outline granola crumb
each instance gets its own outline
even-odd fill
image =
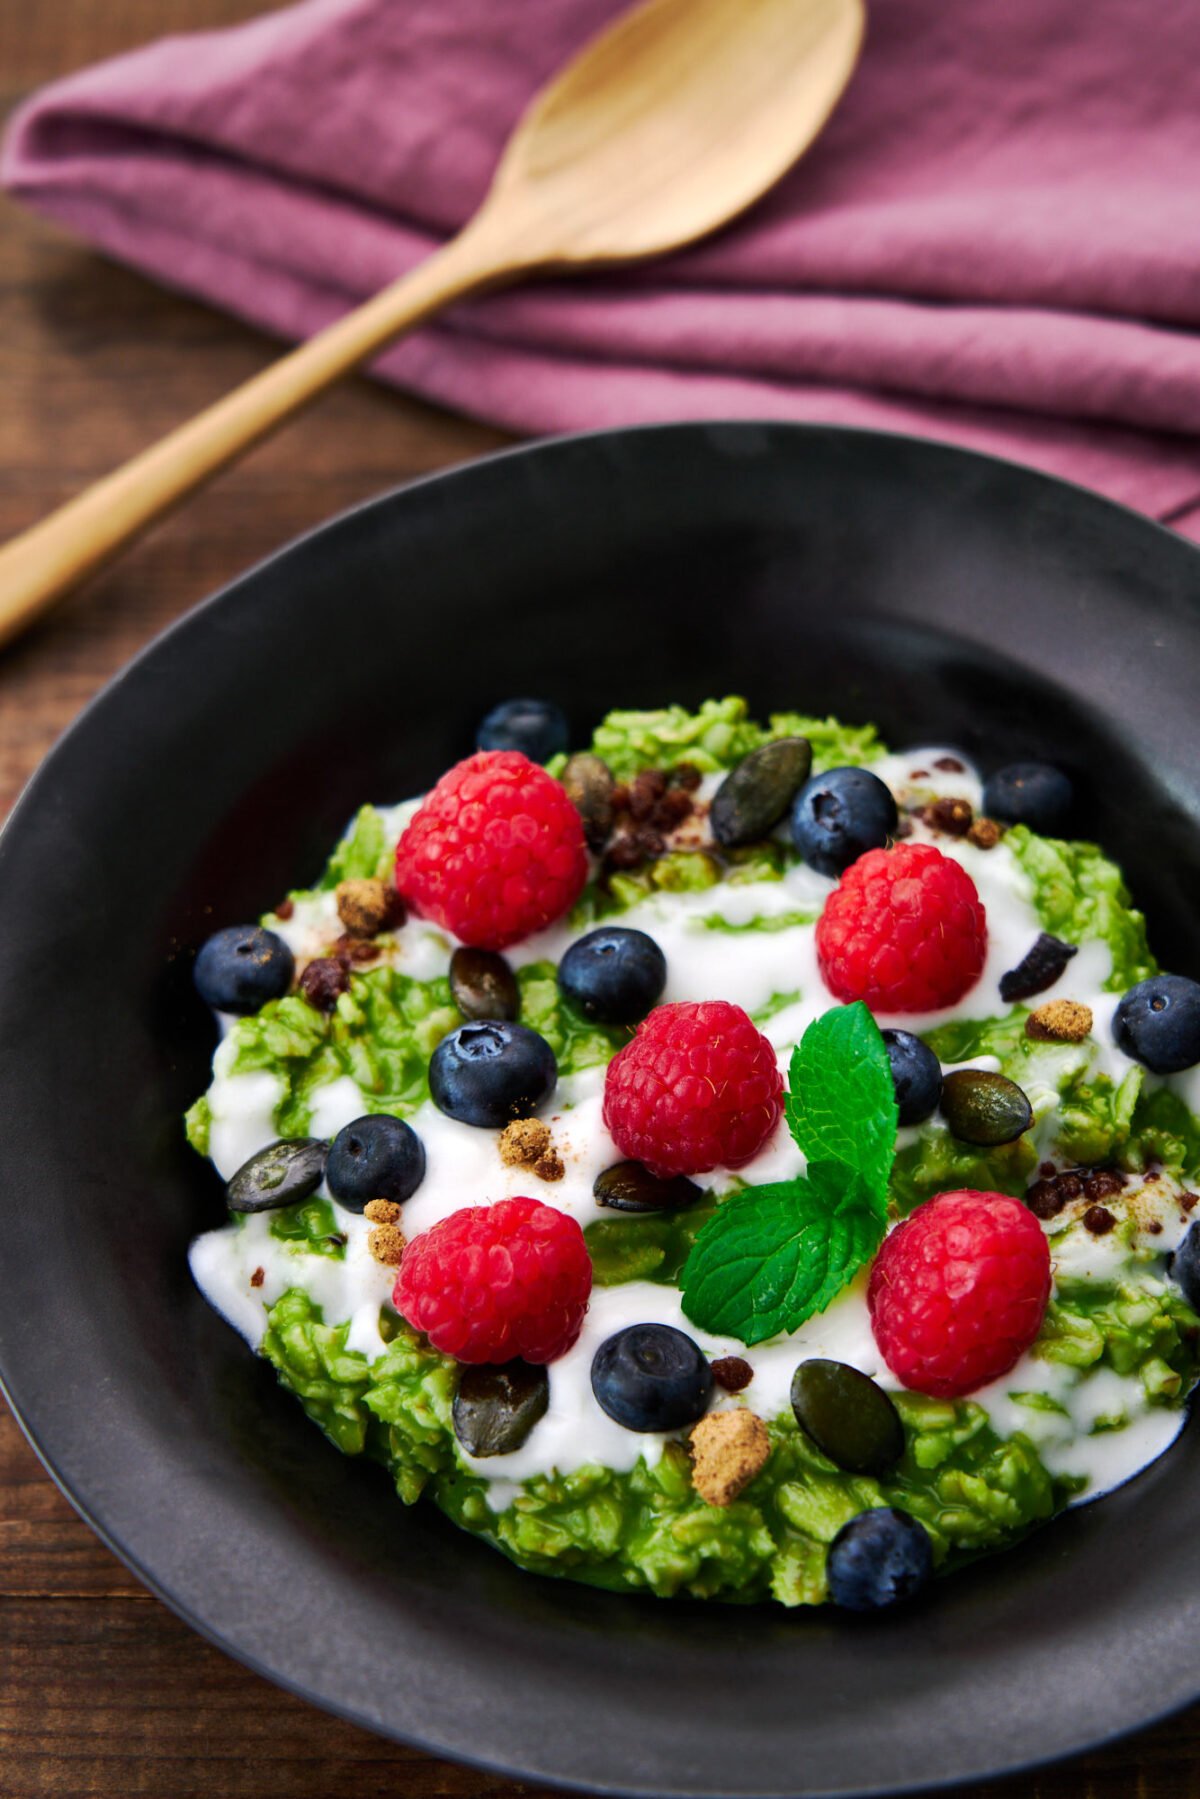
[[[980,849],[989,850],[995,847],[1003,834],[1002,827],[993,819],[981,816],[974,819],[966,833],[968,841]]]
[[[926,825],[936,831],[955,836],[967,836],[973,823],[973,810],[969,803],[963,798],[941,798],[925,806],[921,815]]]
[[[331,1013],[334,1009],[339,995],[347,990],[349,985],[348,966],[335,957],[325,957],[312,960],[304,968],[299,978],[298,987],[304,997],[316,1010]]]
[[[1115,1215],[1105,1206],[1095,1203],[1084,1213],[1082,1221],[1085,1228],[1093,1235],[1101,1236],[1111,1232],[1116,1223]]]
[[[263,1285],[265,1278],[265,1269],[260,1266],[255,1268],[250,1277],[250,1286],[255,1289],[259,1288]]]
[[[730,1505],[754,1479],[768,1460],[770,1449],[769,1437],[763,1420],[749,1410],[737,1410],[710,1414],[701,1420],[692,1431],[690,1442],[693,1461],[693,1482],[696,1492],[709,1504],[722,1507]]]
[[[399,1266],[407,1243],[404,1233],[394,1224],[383,1224],[371,1229],[367,1242],[369,1252],[376,1261],[385,1266]]]
[[[294,901],[289,897],[282,900],[275,909],[275,917],[286,922],[293,917],[295,910]]]
[[[372,938],[386,927],[391,911],[390,897],[384,881],[374,878],[362,878],[342,881],[336,888],[336,900],[338,915],[348,934],[360,938]]]
[[[372,940],[356,937],[346,932],[334,942],[330,952],[332,958],[341,962],[346,966],[377,960],[382,953],[382,947]]]
[[[401,1217],[401,1207],[396,1202],[381,1198],[374,1198],[363,1207],[363,1215],[369,1222],[379,1225],[396,1225]]]
[[[736,1393],[746,1387],[753,1378],[753,1368],[744,1358],[733,1356],[719,1358],[711,1363],[711,1370],[715,1383],[727,1392]]]
[[[933,767],[941,772],[958,773],[965,772],[965,765],[956,757],[948,755],[937,758],[933,763]]]
[[[534,1164],[532,1171],[537,1178],[547,1182],[554,1182],[564,1178],[565,1166],[560,1155],[552,1148]]]
[[[512,1121],[501,1132],[499,1142],[500,1159],[508,1166],[536,1168],[539,1161],[552,1155],[552,1142],[550,1129],[541,1119],[527,1118]]]
[[[1093,1024],[1093,1013],[1087,1005],[1067,999],[1060,999],[1045,1003],[1032,1011],[1026,1021],[1026,1036],[1035,1042],[1081,1042],[1090,1035]]]

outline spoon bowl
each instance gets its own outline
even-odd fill
[[[849,79],[859,54],[865,23],[863,0],[651,0],[625,15],[581,51],[531,103],[509,141],[479,221],[521,210],[533,232],[528,248],[561,265],[628,260],[667,252],[707,234],[747,208],[784,175],[819,134]]]
[[[534,98],[511,136],[484,204],[456,238],[405,276],[0,549],[0,646],[175,505],[330,386],[400,336],[459,299],[549,268],[571,269],[659,255],[716,229],[755,201],[780,178],[816,137],[850,77],[863,33],[863,0],[646,0],[594,39]]]

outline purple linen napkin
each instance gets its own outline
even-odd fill
[[[1200,536],[1200,43],[1193,8],[1134,0],[872,0],[864,60],[823,137],[783,185],[733,229],[690,251],[638,269],[542,285],[466,305],[385,355],[377,372],[406,389],[523,433],[713,416],[824,420],[912,431],[1011,456],[1085,483]],[[534,88],[620,6],[607,0],[308,0],[237,28],[164,40],[52,85],[21,109],[9,129],[2,174],[11,191],[122,260],[290,339],[310,333],[429,253],[477,206],[508,130]]]

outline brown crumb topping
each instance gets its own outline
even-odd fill
[[[283,900],[275,909],[275,916],[285,922],[293,917],[295,909],[294,901],[289,897]]]
[[[965,765],[956,757],[947,755],[937,758],[933,763],[933,767],[941,772],[954,773],[960,773],[965,772]]]
[[[376,961],[382,953],[382,946],[371,940],[354,937],[347,933],[338,938],[332,946],[331,953],[334,958],[349,966],[355,964]]]
[[[369,1222],[379,1225],[396,1225],[401,1217],[401,1207],[396,1202],[381,1198],[369,1200],[363,1209],[363,1215]]]
[[[505,1127],[500,1136],[499,1149],[502,1161],[507,1165],[531,1169],[536,1177],[546,1181],[556,1181],[562,1178],[565,1171],[562,1159],[554,1148],[549,1127],[541,1119],[517,1119]]]
[[[263,1285],[265,1278],[265,1269],[260,1266],[255,1268],[250,1277],[250,1286],[255,1289],[259,1288]]]
[[[1048,1001],[1031,1012],[1026,1021],[1026,1034],[1031,1040],[1045,1042],[1080,1042],[1087,1038],[1093,1027],[1093,1013],[1087,1005],[1067,999]]]
[[[1042,1177],[1029,1188],[1025,1196],[1025,1203],[1038,1219],[1047,1220],[1058,1215],[1066,1205],[1080,1199],[1086,1199],[1093,1205],[1122,1191],[1125,1184],[1123,1175],[1117,1170],[1109,1168],[1075,1168]]]
[[[383,881],[375,878],[360,878],[342,881],[336,888],[336,900],[338,915],[347,933],[354,938],[372,938],[387,927],[391,916],[392,906],[389,890]]]
[[[925,806],[921,815],[926,825],[935,830],[952,836],[964,836],[968,834],[973,822],[973,809],[964,798],[941,798]]]
[[[722,1507],[730,1505],[754,1479],[767,1462],[770,1452],[768,1432],[763,1420],[749,1410],[711,1413],[698,1423],[691,1434],[690,1442],[693,1464],[693,1484],[697,1492],[708,1504]]]
[[[404,1234],[395,1224],[382,1224],[372,1229],[368,1236],[367,1244],[369,1252],[378,1263],[387,1266],[399,1266],[407,1243]]]
[[[1114,1215],[1108,1208],[1097,1204],[1089,1207],[1083,1215],[1082,1221],[1085,1228],[1093,1235],[1100,1236],[1108,1234],[1115,1227],[1116,1219]]]
[[[735,1393],[744,1389],[753,1378],[753,1367],[745,1360],[737,1355],[715,1359],[711,1364],[711,1371],[714,1381],[726,1392]]]
[[[611,828],[605,844],[597,846],[603,851],[602,865],[605,872],[621,872],[635,869],[666,854],[669,837],[699,817],[693,796],[702,779],[700,771],[690,764],[682,764],[672,770],[652,769],[641,771],[625,783],[617,783],[611,792]]]
[[[980,849],[989,850],[995,847],[1003,834],[1001,825],[989,817],[977,817],[972,822],[966,834],[969,842]]]
[[[347,963],[336,957],[322,957],[310,961],[303,970],[299,978],[298,986],[305,999],[318,1011],[332,1012],[340,994],[348,989],[350,976]]]
[[[549,1127],[542,1120],[527,1118],[512,1121],[502,1130],[499,1141],[499,1150],[502,1161],[509,1166],[531,1166],[550,1149],[552,1139]]]

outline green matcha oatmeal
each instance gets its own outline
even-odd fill
[[[980,776],[952,746],[890,754],[871,728],[787,713],[760,724],[733,698],[606,717],[587,750],[567,756],[562,715],[544,702],[511,702],[484,721],[480,749],[420,801],[362,809],[314,888],[292,892],[256,925],[221,930],[200,950],[195,981],[222,1025],[211,1084],[187,1114],[188,1138],[228,1185],[230,1222],[192,1244],[194,1279],[341,1451],[383,1463],[405,1504],[423,1496],[525,1568],[624,1591],[872,1609],[912,1596],[929,1579],[1128,1479],[1171,1445],[1200,1366],[1200,1232],[1191,1230],[1200,1172],[1200,985],[1158,971],[1119,871],[1094,844],[1070,840],[1074,800],[1065,774],[1030,762]]]

